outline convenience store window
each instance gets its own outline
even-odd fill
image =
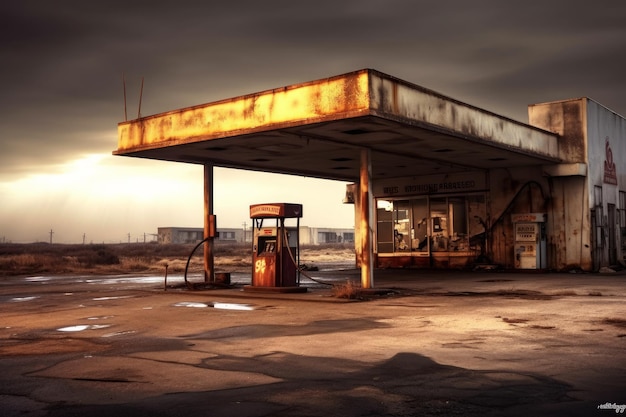
[[[377,233],[378,253],[470,251],[484,252],[484,245],[486,210],[484,194],[462,196],[434,197],[422,197],[411,199],[386,200],[381,199],[377,200]]]

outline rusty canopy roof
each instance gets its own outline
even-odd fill
[[[461,172],[483,169],[559,163],[556,135],[463,103],[371,69],[365,69],[337,76],[177,110],[120,123],[118,147],[114,154],[162,160],[192,163],[349,181],[356,181],[359,177],[360,149],[371,149],[373,179]]]

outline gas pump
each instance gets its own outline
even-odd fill
[[[247,290],[270,290],[285,292],[306,292],[306,287],[299,287],[300,272],[298,267],[299,263],[299,220],[302,215],[302,205],[286,203],[271,203],[250,205],[250,216],[253,221],[253,244],[252,251],[253,261],[251,286],[243,287]],[[289,218],[296,218],[296,227],[285,227],[285,220]],[[263,224],[266,219],[277,221],[274,226]]]
[[[514,245],[515,259],[515,269],[543,269],[547,267],[545,228],[546,217],[546,213],[527,213],[525,214],[512,214],[512,220],[515,231],[515,241]]]

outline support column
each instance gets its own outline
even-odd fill
[[[361,267],[361,284],[362,288],[373,288],[374,284],[373,279],[373,259],[372,242],[373,238],[372,227],[372,217],[373,197],[370,189],[371,177],[371,151],[368,149],[361,150],[360,167],[360,175],[359,194],[358,198],[360,209],[359,223],[358,232],[360,237]]]
[[[361,268],[362,260],[362,247],[361,243],[362,241],[360,231],[360,224],[362,216],[361,210],[360,197],[359,191],[360,187],[359,184],[352,184],[352,189],[354,204],[354,224],[355,234],[354,238],[355,260],[355,264],[356,268]]]
[[[208,238],[204,245],[204,272],[205,282],[214,282],[215,278],[214,267],[214,239],[213,237],[215,233],[215,217],[213,214],[213,164],[206,164],[204,167],[204,237]]]

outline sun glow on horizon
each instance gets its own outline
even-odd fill
[[[53,242],[62,243],[96,242],[115,243],[142,240],[144,235],[156,233],[158,227],[172,226],[185,227],[199,227],[203,226],[204,198],[203,166],[115,156],[103,153],[84,155],[59,167],[59,172],[33,174],[9,183],[0,183],[0,195],[5,203],[0,206],[0,241],[26,242],[49,241],[49,231],[54,231]],[[346,187],[344,183],[293,176],[219,168],[214,169],[214,212],[217,216],[219,227],[229,228],[250,225],[249,208],[251,204],[279,201],[301,203],[305,206],[303,224],[315,227],[351,227],[353,223],[353,207],[340,204]]]

